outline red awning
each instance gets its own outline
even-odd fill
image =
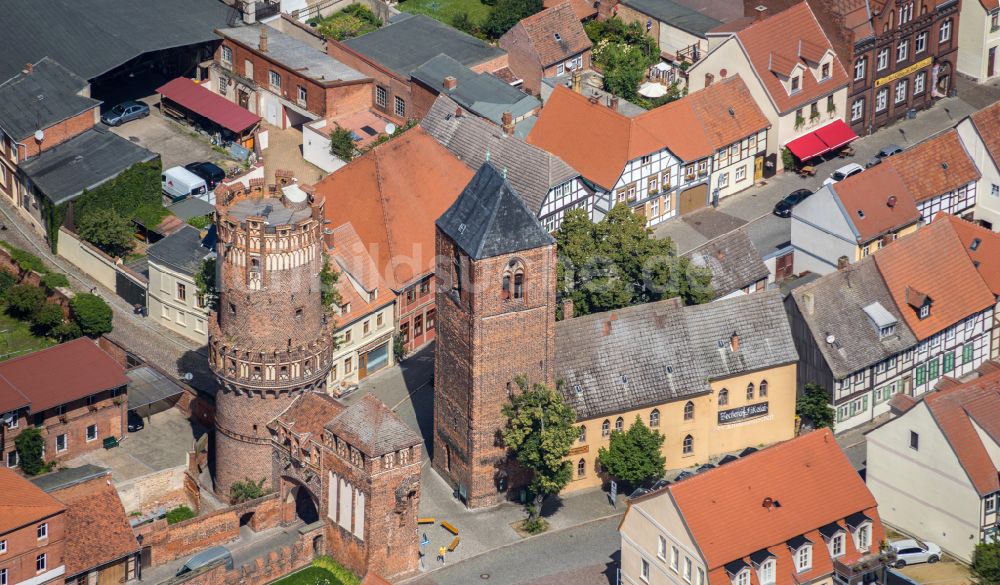
[[[800,161],[805,161],[816,157],[829,151],[830,149],[816,134],[815,132],[811,132],[793,140],[787,143],[786,146]]]
[[[833,150],[841,147],[849,143],[858,138],[857,134],[843,121],[839,119],[815,131],[814,134],[827,145],[828,149]]]
[[[169,82],[157,89],[157,93],[200,116],[204,117],[237,134],[241,133],[260,121],[260,117],[187,78],[181,77]]]

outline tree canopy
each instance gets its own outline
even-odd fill
[[[833,429],[835,421],[835,410],[830,404],[830,395],[826,390],[816,383],[806,383],[802,394],[798,397],[796,405],[796,413],[805,423],[814,428],[826,427]]]
[[[497,0],[485,22],[482,26],[482,32],[490,38],[496,39],[500,37],[513,27],[522,19],[532,15],[542,10],[543,6],[542,0]]]
[[[604,20],[592,20],[586,24],[585,29],[593,44],[593,59],[604,74],[604,90],[627,100],[634,101],[639,97],[637,92],[648,68],[658,61],[659,55],[656,40],[649,36],[638,22],[627,23],[615,17]]]
[[[111,208],[97,208],[80,217],[76,222],[77,231],[81,237],[112,257],[123,257],[131,251],[135,242],[134,235],[135,231],[130,221]]]
[[[113,316],[111,307],[99,296],[88,293],[79,293],[70,300],[70,307],[75,319],[84,335],[95,338],[112,331],[112,322]]]
[[[44,440],[39,429],[32,426],[30,426],[17,435],[14,441],[16,450],[18,455],[19,465],[22,471],[29,476],[33,476],[45,471],[46,467],[43,457],[44,447]]]
[[[978,585],[1000,585],[1000,544],[993,542],[983,542],[976,545],[973,553],[973,557],[971,569],[974,582]]]
[[[642,218],[633,213],[624,203],[615,206],[604,220],[594,223],[590,221],[585,211],[580,209],[567,212],[556,235],[559,255],[557,290],[563,299],[571,299],[574,304],[574,312],[579,315],[605,311],[679,296],[687,304],[700,304],[712,299],[711,272],[706,268],[693,265],[688,258],[678,257],[671,239],[655,239]]]
[[[640,485],[650,480],[662,477],[665,471],[665,458],[662,454],[661,450],[665,437],[657,431],[646,426],[637,414],[634,423],[625,431],[612,431],[609,446],[599,448],[598,459],[603,470],[613,477],[633,485]]]
[[[353,132],[349,129],[344,128],[337,124],[335,129],[331,132],[330,145],[330,151],[332,155],[346,162],[350,162],[355,156],[356,150]]]
[[[194,281],[196,285],[198,294],[203,297],[206,307],[210,310],[215,310],[218,298],[218,293],[216,280],[217,260],[214,256],[203,260],[198,270],[194,275]]]

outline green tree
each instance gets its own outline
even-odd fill
[[[403,337],[399,334],[395,334],[393,337],[393,351],[396,362],[400,362],[406,357],[407,353],[406,346],[403,340]]]
[[[533,498],[533,505],[529,506],[529,522],[536,522],[545,498],[559,493],[571,479],[571,463],[565,459],[578,436],[578,432],[574,425],[576,419],[574,411],[564,403],[560,393],[540,382],[530,387],[525,376],[517,376],[516,382],[521,392],[512,397],[511,401],[503,406],[502,411],[509,421],[501,433],[503,443],[512,453],[517,461],[532,473],[530,488]]]
[[[354,133],[349,129],[344,128],[337,124],[335,129],[331,132],[330,145],[330,150],[331,154],[346,162],[350,162],[354,157],[356,151],[354,137]]]
[[[470,17],[469,13],[463,11],[454,16],[451,23],[454,28],[473,36],[479,36],[482,32],[478,24]]]
[[[39,429],[33,427],[29,427],[19,433],[15,440],[15,447],[18,454],[19,464],[22,470],[25,474],[33,476],[45,471],[46,467],[43,457],[44,444],[44,440]]]
[[[256,482],[249,478],[243,480],[234,482],[231,487],[230,492],[230,499],[232,504],[236,504],[260,498],[269,493],[263,486],[266,478],[262,478]]]
[[[56,327],[51,333],[60,343],[80,337],[82,334],[80,327],[75,321],[64,321]]]
[[[94,245],[109,255],[115,257],[123,257],[131,251],[135,241],[134,234],[134,229],[130,221],[112,209],[96,209],[78,218],[76,222],[77,231],[82,238]]]
[[[712,299],[711,274],[707,268],[695,266],[688,259],[678,257],[671,239],[655,239],[643,220],[622,203],[614,207],[605,219],[597,223],[591,222],[583,209],[567,212],[556,235],[559,262],[557,268],[557,289],[561,297],[574,301],[574,312],[580,315],[604,311],[647,302],[679,297],[687,304],[699,304]]]
[[[79,293],[70,300],[70,306],[74,320],[79,326],[82,333],[90,337],[95,338],[112,331],[112,322],[113,316],[111,308],[103,299],[96,295],[88,293]]]
[[[665,459],[660,451],[665,437],[657,431],[651,429],[644,424],[638,414],[634,423],[625,431],[612,431],[608,448],[601,447],[598,452],[598,460],[602,468],[611,476],[634,486],[662,477],[665,471]]]
[[[522,19],[542,10],[543,6],[542,0],[498,0],[491,10],[482,28],[483,33],[492,39],[498,39]]]
[[[323,267],[320,274],[321,284],[321,301],[324,307],[328,308],[334,305],[340,305],[343,301],[337,288],[337,284],[339,280],[340,273],[333,269],[329,256],[324,255],[323,260]]]
[[[217,307],[218,295],[216,276],[217,274],[217,259],[213,256],[204,259],[193,278],[197,289],[197,294],[201,296],[209,310],[213,310]]]
[[[816,383],[806,383],[802,394],[798,397],[796,405],[796,414],[805,422],[814,428],[827,427],[833,430],[835,421],[835,410],[830,404],[830,395],[826,390]]]
[[[621,19],[615,17],[607,20],[595,20],[587,23],[585,29],[594,46],[592,54],[594,61],[604,74],[604,89],[629,101],[638,99],[637,90],[648,68],[658,61],[659,55],[656,40],[651,37],[638,22],[625,24]]]
[[[1000,585],[1000,544],[993,542],[983,542],[976,545],[973,554],[971,570],[974,582],[978,585]]]
[[[17,277],[9,272],[5,270],[0,270],[0,295],[4,294],[10,287],[14,286],[17,282]]]
[[[45,303],[32,315],[32,322],[36,333],[45,336],[56,336],[55,333],[59,327],[65,321],[63,310],[60,306],[53,303]]]
[[[16,318],[23,319],[28,319],[38,311],[46,299],[44,291],[38,287],[27,284],[19,284],[10,287],[5,291],[4,296],[7,306],[7,311]]]

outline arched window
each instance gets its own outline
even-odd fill
[[[584,459],[580,459],[577,464],[577,477],[584,477],[586,469],[586,463]]]
[[[684,420],[693,420],[694,416],[694,406],[693,402],[689,401],[684,405]]]
[[[522,299],[524,291],[523,289],[524,285],[524,276],[523,272],[516,272],[514,275],[514,299]]]
[[[728,404],[729,394],[727,389],[723,388],[719,393],[718,398],[718,405],[723,406]]]
[[[767,397],[768,388],[768,384],[766,380],[762,380],[759,385],[759,392],[758,390],[759,397],[763,398]]]
[[[692,435],[687,435],[683,440],[683,449],[682,453],[685,455],[693,454],[693,443],[694,441]]]
[[[524,268],[522,263],[517,260],[512,260],[505,269],[502,280],[502,297],[505,299],[522,299],[524,296]]]
[[[586,428],[583,424],[579,428],[579,436],[578,440],[582,443],[586,442]]]
[[[659,427],[660,421],[660,413],[658,409],[654,409],[650,412],[649,419],[649,424],[650,428],[655,428]]]
[[[502,298],[506,299],[510,297],[511,281],[511,274],[505,273],[502,279]]]
[[[608,436],[610,432],[610,421],[606,419],[606,420],[603,421],[602,426],[602,436]]]
[[[754,392],[755,388],[753,383],[752,382],[748,384],[746,391],[747,400],[753,400],[754,398]]]
[[[624,421],[622,417],[618,417],[615,422],[615,430],[620,432],[623,431]]]

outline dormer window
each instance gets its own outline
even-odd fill
[[[969,247],[971,251],[976,251],[981,244],[981,239],[979,238],[974,238],[971,243]]]
[[[812,563],[812,545],[804,545],[795,553],[796,566],[797,571],[801,573],[811,569]]]
[[[875,302],[864,307],[863,310],[868,316],[879,333],[879,338],[881,339],[894,334],[897,321],[896,317],[891,313],[879,302]]]
[[[750,585],[750,573],[749,569],[745,569],[740,571],[733,580],[734,585]]]
[[[776,564],[775,560],[772,558],[765,561],[760,565],[759,574],[759,580],[762,585],[772,585],[776,582],[775,577],[775,568]]]
[[[930,316],[930,307],[929,303],[920,307],[918,315],[920,319],[924,319]]]
[[[922,320],[930,316],[931,310],[932,300],[928,295],[908,286],[905,290],[905,300],[908,305],[917,312],[918,318]]]
[[[859,526],[855,532],[855,539],[857,548],[859,552],[867,552],[871,547],[871,523],[865,523]]]
[[[801,88],[801,79],[799,75],[795,75],[797,76],[792,77],[790,81],[791,93],[797,93]]]
[[[830,76],[831,67],[830,63],[824,63],[821,67],[821,80],[827,80]]]

